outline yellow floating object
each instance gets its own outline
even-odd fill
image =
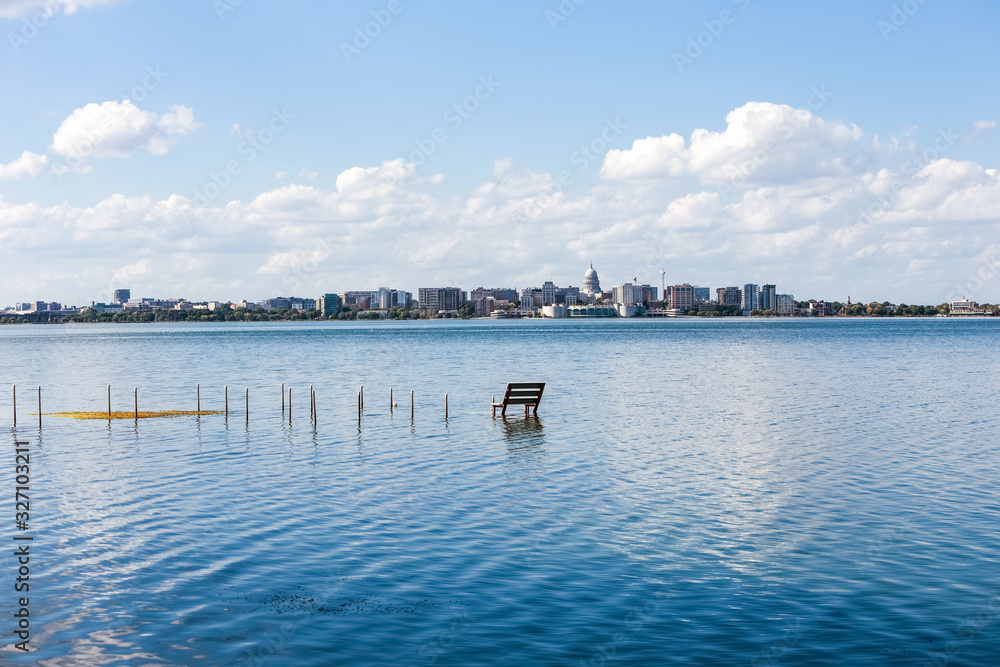
[[[114,411],[109,414],[107,411],[97,412],[74,412],[42,413],[47,416],[70,417],[78,419],[101,419],[105,420],[112,419],[161,418],[195,415],[197,416],[223,414],[223,411],[172,410],[164,411],[124,411]]]

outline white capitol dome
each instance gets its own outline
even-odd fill
[[[590,267],[586,272],[583,281],[581,291],[590,294],[595,294],[601,292],[598,275],[591,262]]]

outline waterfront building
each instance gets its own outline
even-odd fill
[[[393,307],[398,307],[407,308],[412,306],[413,299],[411,292],[400,290],[394,290],[394,303]]]
[[[326,293],[316,299],[317,307],[321,316],[325,319],[340,312],[341,304],[339,296],[333,293]]]
[[[567,316],[567,307],[563,305],[544,305],[541,309],[541,313],[543,317],[552,318],[562,318]]]
[[[612,302],[617,305],[640,305],[643,301],[641,288],[630,283],[625,284],[612,287]]]
[[[521,306],[522,309],[533,310],[536,308],[540,308],[543,304],[541,290],[537,288],[532,288],[530,287],[522,289],[520,300]]]
[[[150,304],[141,300],[139,301],[130,301],[120,304],[122,307],[124,312],[150,312],[154,308]]]
[[[786,315],[790,316],[794,314],[795,310],[795,304],[793,295],[789,294],[778,294],[776,297],[775,311],[777,315]]]
[[[707,302],[711,301],[711,289],[708,287],[694,285],[693,288],[693,297],[695,301],[700,301]]]
[[[772,284],[765,284],[760,288],[759,295],[759,310],[767,310],[776,311],[776,286]]]
[[[614,305],[614,309],[620,317],[637,317],[645,315],[646,307],[638,304],[623,304],[619,303]]]
[[[123,313],[123,306],[119,304],[92,303],[91,306],[97,313]]]
[[[964,298],[958,301],[954,301],[949,304],[949,310],[951,315],[959,316],[970,315],[985,315],[985,310],[976,302],[970,301]]]
[[[755,284],[745,284],[742,289],[741,296],[741,306],[744,316],[749,316],[751,311],[759,309],[759,286]]]
[[[124,304],[130,301],[131,296],[130,293],[130,289],[114,289],[113,296],[113,304]]]
[[[388,309],[398,307],[408,307],[412,297],[411,293],[384,287],[380,287],[377,292],[372,293],[370,303],[372,308]]]
[[[617,309],[613,306],[607,305],[588,305],[579,304],[567,307],[567,316],[572,317],[618,317]]]
[[[822,317],[834,315],[832,304],[824,301],[809,301],[808,315]]]
[[[454,287],[442,287],[440,288],[418,288],[419,309],[427,316],[434,316],[440,312],[449,311],[457,312],[467,298],[460,288]]]
[[[552,281],[546,281],[541,288],[542,305],[548,305],[555,304],[557,288]]]
[[[740,306],[742,302],[742,293],[740,287],[730,286],[731,287],[717,288],[716,292],[717,296],[717,302],[719,305],[730,306]]]
[[[534,287],[524,288],[521,295],[521,303],[522,309],[538,309],[546,305],[573,305],[582,301],[581,288],[573,287],[560,288],[551,281],[546,281],[541,288]]]
[[[261,307],[266,310],[281,309],[289,309],[291,305],[291,301],[289,298],[281,297],[274,297],[276,298],[267,299],[261,302]]]
[[[350,290],[337,293],[343,307],[347,307],[353,310],[365,310],[372,306],[372,290]]]
[[[472,302],[476,317],[490,317],[495,312],[499,310],[508,310],[511,306],[511,301],[504,299],[495,299],[491,295],[483,298],[473,299]]]
[[[470,292],[469,299],[474,302],[481,299],[490,298],[512,302],[517,299],[517,294],[516,289],[508,288],[490,288],[478,287]]]
[[[686,284],[674,285],[669,288],[670,294],[669,304],[671,309],[678,309],[682,311],[691,310],[694,306],[694,288],[691,284]]]

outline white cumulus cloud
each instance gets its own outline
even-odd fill
[[[736,186],[800,182],[805,179],[841,175],[849,169],[848,159],[861,149],[862,134],[859,128],[825,120],[808,111],[781,104],[750,102],[728,113],[726,129],[720,132],[706,129],[694,129],[688,142],[677,134],[635,140],[631,149],[608,151],[601,172],[603,178],[610,180],[674,177],[689,174],[706,183],[730,183]]]
[[[122,102],[108,101],[101,104],[91,103],[72,112],[62,123],[54,135],[51,150],[60,155],[80,161],[90,157],[106,157],[123,158],[138,150],[143,150],[154,155],[165,155],[174,144],[176,135],[183,135],[201,126],[194,121],[193,110],[186,106],[176,105],[168,112],[161,115],[140,109],[128,99]]]
[[[17,180],[25,178],[33,178],[41,171],[48,162],[48,156],[35,154],[25,150],[20,157],[6,164],[0,164],[0,180]]]

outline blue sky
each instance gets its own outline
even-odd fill
[[[998,72],[1000,68],[1000,6],[993,2],[764,2],[757,0],[702,2],[355,2],[0,0],[0,118],[0,306],[36,299],[78,303],[106,300],[117,285],[144,296],[257,300],[293,291],[306,295],[383,285],[414,291],[422,285],[526,286],[548,280],[577,286],[591,258],[607,287],[635,277],[658,284],[661,265],[670,281],[716,286],[769,281],[797,297],[935,303],[962,296],[1000,302],[1000,183],[997,179]]]

